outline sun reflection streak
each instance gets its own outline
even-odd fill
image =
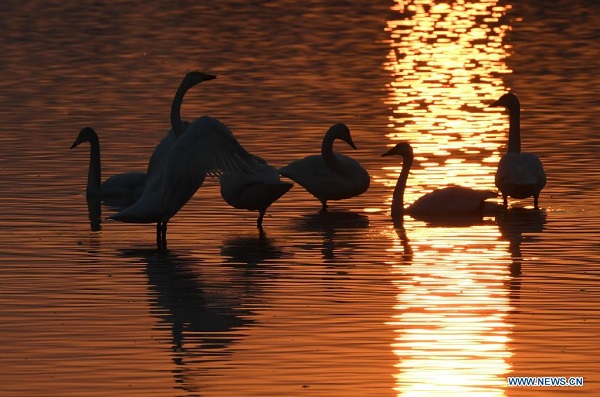
[[[500,154],[500,144],[504,139],[503,119],[498,113],[484,111],[490,99],[500,96],[505,90],[500,76],[511,72],[504,62],[509,48],[501,42],[508,26],[501,22],[506,9],[497,5],[495,0],[482,1],[478,3],[455,1],[450,4],[436,4],[432,1],[418,0],[411,2],[398,0],[391,10],[398,12],[399,19],[388,21],[386,29],[390,36],[390,50],[385,67],[394,77],[389,86],[389,104],[393,109],[389,126],[393,131],[387,135],[392,141],[408,139],[414,147],[417,164],[412,171],[405,197],[410,202],[436,187],[453,184],[494,190],[493,177]],[[458,168],[446,161],[450,158],[463,160]]]
[[[430,0],[396,1],[392,9],[399,18],[387,22],[390,50],[385,67],[394,79],[389,85],[388,103],[392,109],[388,124],[390,141],[408,140],[414,148],[415,160],[405,194],[406,203],[410,203],[429,191],[452,184],[494,190],[494,175],[505,136],[504,122],[498,114],[484,111],[490,101],[506,91],[501,77],[510,72],[504,61],[511,48],[501,41],[509,27],[502,22],[508,6],[498,6],[496,0],[435,2]],[[511,308],[509,285],[511,279],[509,247],[493,221],[473,226],[458,228],[409,227],[420,223],[409,223],[407,232],[403,228],[390,231],[394,243],[389,251],[401,255],[399,261],[388,264],[397,278],[396,285],[399,290],[395,316],[390,323],[398,330],[393,350],[400,359],[397,365],[396,390],[399,396],[465,395],[504,396],[505,378],[510,369],[508,360],[512,353],[505,347],[512,329],[505,319]],[[386,174],[379,182],[389,187],[394,186],[401,166],[386,165],[383,169]]]
[[[401,359],[397,365],[396,390],[399,396],[416,396],[451,395],[504,396],[505,375],[511,370],[507,360],[512,356],[506,346],[512,328],[505,319],[510,309],[510,291],[505,287],[510,279],[510,259],[507,254],[507,242],[502,240],[498,229],[485,226],[476,226],[468,228],[420,228],[410,230],[410,241],[403,228],[388,232],[394,244],[387,250],[400,256],[399,261],[387,263],[397,278],[395,284],[399,291],[395,308],[396,314],[390,322],[397,330],[393,351]]]

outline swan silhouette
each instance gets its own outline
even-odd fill
[[[169,150],[179,136],[183,133],[190,123],[186,121],[181,120],[181,108],[184,97],[188,90],[201,82],[218,78],[217,76],[204,73],[197,71],[191,71],[186,74],[182,80],[177,90],[172,103],[170,116],[171,120],[171,125],[180,126],[177,130],[171,128],[165,136],[164,136],[156,147],[149,161],[146,172],[149,176],[156,173]]]
[[[502,194],[504,207],[507,208],[508,204],[508,197],[512,197],[518,199],[524,199],[533,196],[535,209],[539,209],[539,195],[546,183],[546,176],[541,162],[538,156],[534,154],[521,152],[520,119],[520,103],[516,95],[509,92],[490,105],[490,107],[503,107],[509,110],[509,135],[507,153],[503,155],[498,165],[497,171],[495,175],[495,184]]]
[[[85,127],[79,133],[71,148],[72,149],[85,142],[90,142],[90,158],[86,191],[86,195],[91,196],[98,196],[103,198],[112,197],[112,198],[119,197],[130,198],[134,200],[138,198],[141,194],[146,180],[146,174],[142,172],[129,172],[113,175],[101,184],[101,170],[100,147],[99,139],[95,130],[89,127]]]
[[[279,169],[280,174],[298,183],[321,202],[323,211],[327,209],[327,201],[345,199],[360,195],[368,189],[370,182],[369,175],[359,162],[349,157],[333,151],[333,143],[337,138],[349,144],[352,148],[356,149],[347,126],[341,122],[330,127],[323,138],[320,155],[311,155],[293,162]]]
[[[172,128],[177,138],[160,163],[160,167],[149,177],[141,197],[132,205],[111,216],[110,219],[131,223],[156,223],[156,240],[158,249],[166,249],[167,223],[189,200],[202,184],[206,176],[217,176],[222,172],[251,172],[263,164],[241,146],[229,128],[217,119],[209,116],[202,116],[197,119],[183,131],[183,125],[176,122],[176,118],[171,118]],[[171,107],[176,106],[175,100]]]
[[[293,183],[281,181],[278,171],[273,167],[269,165],[260,157],[254,156],[257,162],[263,164],[251,173],[243,172],[223,172],[220,179],[220,189],[222,198],[231,206],[238,209],[245,209],[251,211],[259,211],[259,216],[257,219],[257,228],[262,229],[262,222],[267,209],[277,200],[293,187]]]
[[[414,159],[413,148],[408,142],[400,142],[381,156],[399,155],[403,157],[403,165],[394,190],[391,211],[392,219],[396,222],[401,222],[404,212],[418,219],[427,219],[460,215],[479,214],[483,212],[486,199],[496,197],[498,193],[487,190],[477,190],[459,186],[451,186],[433,191],[422,196],[405,209],[403,199],[409,173]]]

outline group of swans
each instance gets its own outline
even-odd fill
[[[216,176],[221,178],[221,194],[225,201],[236,208],[259,211],[257,226],[261,228],[264,215],[268,207],[292,187],[292,183],[280,181],[278,172],[263,159],[247,152],[237,140],[229,128],[217,119],[209,116],[201,116],[192,122],[182,121],[180,115],[181,106],[184,96],[189,89],[202,82],[216,78],[216,76],[194,71],[184,77],[175,95],[171,108],[171,129],[156,147],[149,161],[141,194],[136,194],[137,201],[108,218],[129,223],[156,223],[156,239],[158,248],[166,248],[167,223],[191,198],[204,182],[206,176]],[[97,136],[95,145],[98,161],[90,165],[90,173],[99,174],[99,148]],[[97,194],[97,191],[89,191],[89,194]],[[123,190],[122,195],[129,194]]]
[[[414,157],[412,148],[408,142],[400,142],[381,156],[400,155],[403,159],[403,166],[393,193],[391,213],[392,219],[396,222],[401,222],[404,212],[416,218],[427,218],[431,219],[437,217],[472,214],[482,214],[485,208],[486,200],[498,196],[496,192],[488,190],[480,190],[457,186],[453,186],[437,189],[421,197],[404,209],[403,198],[411,165]],[[506,210],[508,203],[508,197],[523,199],[533,196],[535,209],[539,208],[539,195],[546,182],[546,177],[540,158],[534,154],[520,152],[520,102],[514,93],[510,92],[503,95],[488,107],[503,107],[509,110],[509,136],[507,153],[502,156],[495,175],[495,184],[503,196],[503,206]]]
[[[207,176],[220,177],[220,195],[231,207],[259,212],[257,226],[261,231],[265,211],[292,187],[293,183],[282,181],[280,175],[288,178],[300,185],[321,202],[323,212],[328,206],[327,201],[347,199],[365,193],[371,181],[368,172],[354,159],[333,151],[334,140],[339,139],[356,149],[348,128],[343,122],[331,126],[323,138],[320,155],[311,155],[295,161],[277,170],[260,157],[249,153],[237,140],[230,129],[217,119],[209,116],[202,116],[191,122],[181,121],[180,112],[184,95],[191,87],[217,76],[191,71],[182,80],[171,106],[171,129],[156,147],[149,161],[146,173],[129,173],[113,176],[100,186],[100,156],[98,137],[90,127],[82,129],[73,147],[88,140],[92,145],[87,191],[87,195],[132,195],[138,199],[134,204],[112,215],[111,219],[132,223],[156,223],[156,239],[158,248],[166,248],[167,223],[187,203],[200,187]],[[393,221],[400,223],[405,213],[415,216],[442,216],[481,213],[487,199],[498,196],[496,192],[453,186],[429,192],[404,209],[403,197],[414,156],[412,146],[407,142],[400,142],[381,156],[399,155],[403,157],[403,166],[394,190],[391,212]],[[522,199],[533,196],[536,210],[540,192],[546,181],[541,161],[533,154],[520,152],[519,101],[513,93],[507,93],[490,106],[508,108],[510,115],[508,151],[499,162],[495,182],[502,195],[505,209],[509,197]],[[138,183],[133,187],[128,187],[134,180]]]

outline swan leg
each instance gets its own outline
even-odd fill
[[[504,209],[507,209],[508,203],[508,196],[503,194],[502,196],[503,198],[503,203]]]
[[[161,231],[162,236],[161,237],[161,243],[162,249],[166,250],[167,248],[167,222],[163,222],[165,223],[162,223]]]
[[[536,210],[539,209],[539,195],[534,195],[534,207]]]
[[[262,230],[262,224],[264,216],[265,216],[266,210],[259,210],[259,216],[257,219],[257,228]]]
[[[320,200],[322,205],[321,212],[327,212],[328,204],[327,206],[326,200]]]
[[[156,227],[156,242],[157,248],[159,248],[160,250],[161,244],[161,222],[157,222]]]
[[[167,246],[166,237],[167,227],[167,223],[165,222],[157,222],[156,233],[156,240],[157,248],[160,250],[166,250]]]

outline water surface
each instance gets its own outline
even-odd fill
[[[208,6],[187,1],[148,4],[140,2],[10,2],[0,4],[3,25],[0,92],[0,227],[4,236],[0,245],[0,345],[0,394],[10,396],[284,396],[448,396],[594,395],[600,393],[600,279],[598,157],[598,44],[599,8],[595,1],[465,2],[222,1]],[[182,75],[193,68],[220,76],[189,91],[181,113],[188,120],[209,113],[229,125],[246,148],[277,166],[318,151],[323,134],[331,124],[342,121],[350,127],[358,151],[336,142],[336,149],[359,160],[372,176],[370,191],[350,200],[332,203],[329,215],[318,214],[320,203],[297,185],[267,211],[263,236],[255,228],[256,214],[227,207],[220,197],[217,181],[209,180],[169,224],[169,252],[161,254],[154,247],[154,226],[116,223],[105,219],[115,208],[85,199],[88,147],[69,149],[79,130],[88,124],[100,133],[104,177],[123,171],[144,170],[153,148],[169,127],[169,106]],[[408,204],[426,192],[453,183],[492,190],[496,164],[506,149],[508,115],[487,105],[510,89],[517,93],[522,103],[523,149],[540,155],[549,178],[540,198],[541,211],[533,210],[532,200],[511,201],[510,212],[453,225],[432,225],[406,217],[403,227],[394,227],[389,218],[392,190],[401,167],[401,158],[379,156],[395,143],[409,139],[416,153],[405,198]],[[507,376],[583,376],[584,388],[508,388]]]

